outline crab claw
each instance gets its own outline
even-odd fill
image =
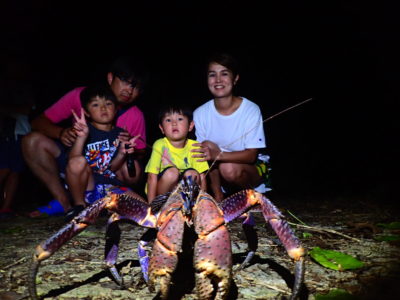
[[[113,194],[111,200],[106,204],[106,208],[115,212],[110,218],[108,222],[106,233],[105,262],[110,271],[111,274],[115,281],[122,287],[124,286],[123,279],[115,266],[118,255],[120,238],[121,232],[118,225],[119,221],[124,220],[132,221],[142,226],[153,228],[156,224],[156,218],[151,211],[149,204],[145,202],[145,200],[135,193],[129,191],[121,194]],[[144,268],[143,264],[146,263],[141,261],[142,270]],[[144,274],[146,282],[147,275]]]

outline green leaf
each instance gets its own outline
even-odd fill
[[[393,222],[389,223],[378,223],[377,226],[387,229],[400,229],[400,222]]]
[[[82,237],[99,237],[99,233],[91,231],[84,231],[82,232],[81,232],[79,236]]]
[[[374,239],[378,241],[396,241],[400,240],[400,236],[398,235],[378,235],[374,236]]]
[[[329,291],[329,293],[324,295],[320,294],[315,295],[315,300],[354,300],[358,299],[358,298],[350,294],[345,290],[341,289],[333,289]]]
[[[362,262],[351,256],[343,253],[331,250],[326,250],[318,247],[314,247],[309,253],[312,258],[317,262],[323,266],[332,269],[341,271],[349,269],[355,269],[363,267],[363,262]]]
[[[303,238],[309,238],[313,236],[312,234],[307,232],[303,232],[302,236],[303,234]]]

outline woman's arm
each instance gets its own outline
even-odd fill
[[[192,156],[195,158],[200,158],[196,161],[200,162],[203,161],[209,161],[211,164],[214,160],[221,162],[238,163],[251,164],[255,162],[257,157],[258,149],[247,149],[239,151],[227,152],[223,152],[215,143],[208,141],[203,141],[205,142],[195,144],[192,146],[198,147],[191,150],[192,152],[197,153]]]

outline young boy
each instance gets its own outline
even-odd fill
[[[66,121],[73,121],[72,109],[79,114],[82,106],[80,96],[85,87],[77,87],[67,93],[38,116],[31,121],[32,132],[22,138],[22,150],[25,161],[32,172],[45,186],[52,196],[53,200],[46,205],[30,213],[30,217],[36,217],[46,213],[50,215],[67,212],[72,206],[70,196],[65,188],[60,175],[64,175],[68,158],[67,154],[70,148],[75,141],[76,135],[72,126],[66,126]],[[116,125],[126,130],[129,134],[122,132],[121,139],[125,136],[126,140],[139,134],[141,138],[136,141],[134,157],[136,176],[132,176],[123,168],[117,172],[131,185],[140,185],[144,174],[142,164],[146,154],[146,134],[145,121],[143,113],[136,104],[142,94],[148,78],[146,69],[143,63],[143,59],[123,56],[114,60],[109,67],[104,77],[118,101],[117,110]]]
[[[66,221],[70,220],[80,212],[86,205],[85,199],[90,202],[87,198],[88,194],[93,193],[96,186],[101,185],[124,185],[123,180],[115,172],[124,166],[126,159],[127,153],[133,153],[136,139],[140,136],[134,137],[127,141],[123,141],[118,138],[123,129],[115,126],[114,123],[117,111],[116,106],[117,100],[110,88],[106,86],[91,86],[82,91],[81,96],[82,107],[79,117],[73,110],[72,112],[75,122],[73,127],[77,137],[70,150],[68,163],[66,170],[66,180],[70,190],[75,206],[66,214]],[[85,122],[87,117],[90,122]]]
[[[174,106],[168,106],[161,110],[159,116],[159,127],[165,137],[157,140],[153,145],[151,156],[144,172],[148,173],[147,186],[147,196],[150,203],[156,196],[172,190],[180,180],[182,176],[186,177],[191,176],[200,185],[201,189],[206,190],[206,181],[204,172],[208,170],[208,162],[198,162],[197,159],[192,157],[191,149],[197,141],[188,138],[188,134],[192,131],[194,125],[191,111],[182,107]]]

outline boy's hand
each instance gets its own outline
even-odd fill
[[[75,120],[75,122],[73,126],[73,130],[75,131],[77,137],[87,137],[89,133],[89,128],[88,128],[83,108],[81,108],[81,113],[79,118],[76,113],[72,110],[72,113]]]
[[[136,136],[125,141],[124,140],[120,140],[121,144],[120,149],[121,152],[122,150],[122,153],[130,154],[135,152],[136,140],[141,136],[139,135]]]
[[[125,130],[120,132],[118,138],[120,142],[129,142],[129,141],[131,138],[130,134],[125,128]]]

